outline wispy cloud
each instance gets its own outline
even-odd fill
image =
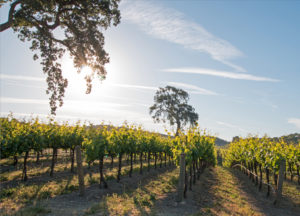
[[[29,76],[21,75],[14,75],[4,74],[0,74],[0,78],[1,80],[20,81],[32,81],[45,82],[45,79],[43,78]],[[152,90],[157,90],[157,87],[151,86],[137,85],[125,84],[112,83],[108,84],[108,85],[116,87],[127,88],[137,89]],[[35,87],[37,86],[22,85],[24,84],[15,83],[11,83],[9,84],[16,85],[26,87]],[[37,88],[41,88],[43,87],[39,87]]]
[[[0,100],[1,103],[19,104],[49,104],[49,101],[45,100],[37,99],[31,99],[17,98],[5,97],[1,97]]]
[[[121,6],[122,17],[124,21],[129,21],[138,25],[148,34],[154,37],[184,46],[184,47],[209,54],[212,58],[240,72],[246,72],[245,69],[237,65],[233,64],[230,60],[243,56],[242,52],[228,42],[212,34],[199,24],[185,18],[183,14],[178,11],[160,6],[157,1],[154,3],[150,1],[125,1]]]
[[[93,101],[75,100],[65,100],[64,103],[64,107],[79,107],[81,110],[83,106],[90,107],[104,107],[108,108],[115,107],[127,107],[131,105],[129,104],[114,103],[108,102],[97,102]],[[20,104],[49,104],[49,102],[48,100],[38,99],[19,98],[5,97],[1,97],[0,100],[1,103]]]
[[[112,84],[114,83],[110,84],[110,85],[118,87],[127,88],[139,89],[152,90],[156,90],[159,88],[152,86],[147,86],[139,85],[123,84]]]
[[[16,86],[30,88],[40,89],[44,89],[46,88],[41,85],[38,85],[34,84],[36,85],[26,84],[21,84],[17,82],[19,81],[6,81],[5,84],[7,85]]]
[[[300,128],[300,118],[289,118],[288,121],[288,123],[295,125],[299,130]]]
[[[47,123],[47,119],[51,116],[50,115],[49,115],[38,113],[32,114],[34,113],[24,113],[12,112],[13,116],[19,118],[24,118],[26,119],[27,117],[30,118],[32,117],[33,118],[37,117],[43,121],[46,121]],[[86,117],[83,119],[77,116],[67,115],[58,115],[54,116],[51,117],[53,117],[58,120],[66,121],[69,120],[73,120],[73,122],[77,122],[78,120],[87,121],[99,120],[99,119],[91,117]],[[5,117],[12,113],[10,112],[0,112],[0,116]]]
[[[281,81],[276,79],[264,77],[251,75],[252,74],[240,73],[236,73],[232,72],[215,70],[211,69],[201,68],[171,68],[169,69],[165,69],[162,71],[166,72],[183,73],[196,74],[205,75],[214,76],[232,79],[244,80],[259,81],[274,82],[278,82]]]
[[[224,122],[220,121],[217,121],[216,123],[222,126],[228,127],[229,128],[236,129],[242,132],[248,132],[248,131],[243,129],[239,126]]]
[[[167,84],[172,86],[188,89],[193,90],[189,92],[193,94],[212,95],[218,95],[217,93],[203,88],[201,88],[197,86],[189,84],[178,82],[168,82]]]
[[[1,74],[0,74],[0,79],[7,80],[15,80],[28,81],[32,81],[45,82],[46,79],[45,78],[37,77],[28,76],[18,75]]]

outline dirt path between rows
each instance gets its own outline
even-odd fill
[[[192,191],[188,191],[186,199],[181,203],[175,203],[176,193],[175,187],[168,193],[164,193],[156,199],[155,204],[151,206],[150,211],[141,211],[137,213],[130,213],[127,215],[143,215],[174,216],[197,215],[209,215],[220,216],[231,215],[244,216],[248,215],[267,216],[295,216],[300,215],[300,206],[286,199],[282,202],[280,206],[276,207],[272,204],[273,197],[266,198],[266,192],[259,192],[250,180],[243,174],[239,171],[218,166],[207,168],[193,187]],[[137,189],[140,185],[145,185],[155,179],[160,175],[175,169],[175,167],[170,168],[162,168],[148,172],[141,176],[135,172],[133,178],[123,177],[120,184],[113,180],[109,181],[109,189],[99,189],[98,185],[93,185],[87,188],[86,192],[87,196],[84,198],[78,197],[78,192],[74,192],[70,194],[63,195],[47,200],[42,201],[40,204],[51,211],[47,216],[65,215],[63,216],[76,215],[84,215],[90,207],[102,201],[104,197],[114,194],[123,194]],[[98,211],[93,215],[115,215],[110,213]]]
[[[86,189],[86,197],[79,197],[77,192],[69,194],[58,196],[52,199],[46,200],[39,204],[52,211],[47,216],[55,216],[62,215],[66,216],[73,215],[84,215],[86,210],[95,204],[100,202],[105,196],[110,195],[115,193],[118,194],[126,193],[127,191],[136,189],[140,185],[146,184],[153,179],[155,179],[157,175],[175,169],[173,165],[172,167],[167,167],[159,168],[156,170],[153,169],[148,172],[146,170],[143,175],[139,175],[138,173],[134,173],[133,177],[123,176],[120,183],[118,183],[114,180],[108,181],[109,189],[100,189],[98,184],[95,184],[87,188]]]
[[[217,166],[214,168],[208,168],[193,187],[192,191],[188,191],[187,197],[182,204],[175,204],[176,191],[167,195],[162,199],[156,202],[156,204],[152,212],[156,215],[184,216],[185,215],[213,215],[217,216],[230,215],[238,215],[243,216],[247,215],[280,216],[300,216],[300,206],[296,206],[286,200],[284,200],[280,206],[276,207],[272,204],[273,198],[266,198],[265,193],[263,192],[259,192],[252,182],[238,170],[233,170]]]

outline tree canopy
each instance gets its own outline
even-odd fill
[[[120,23],[120,12],[118,8],[119,0],[49,0],[45,1],[37,0],[0,0],[0,8],[6,4],[10,4],[8,15],[8,20],[4,23],[0,24],[0,32],[12,28],[21,41],[30,41],[31,45],[30,49],[34,52],[33,59],[36,60],[40,58],[43,69],[43,73],[47,75],[47,80],[48,88],[46,93],[51,95],[49,99],[52,114],[56,114],[57,102],[61,107],[63,104],[63,98],[68,82],[62,75],[61,65],[59,61],[67,50],[69,54],[73,59],[74,66],[80,73],[82,66],[89,66],[92,70],[91,74],[85,76],[87,87],[86,93],[91,93],[92,81],[96,76],[105,80],[106,72],[104,65],[109,62],[109,57],[104,48],[104,36],[102,31],[107,29],[112,24],[115,26]]]
[[[189,96],[187,92],[181,89],[176,88],[171,86],[167,86],[163,88],[160,87],[156,93],[154,97],[154,104],[149,109],[151,117],[153,118],[155,122],[160,122],[160,121],[164,122],[168,121],[171,126],[176,125],[176,137],[178,134],[180,129],[189,123],[193,125],[198,119],[198,115],[195,110],[191,105],[188,105]]]

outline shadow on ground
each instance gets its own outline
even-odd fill
[[[62,195],[49,199],[41,201],[35,205],[42,206],[46,209],[52,211],[47,215],[84,215],[87,209],[94,205],[99,203],[107,196],[114,194],[121,194],[126,193],[129,191],[135,190],[139,187],[142,187],[154,179],[160,174],[173,170],[177,167],[174,166],[166,166],[168,167],[157,168],[156,170],[152,168],[149,172],[144,171],[144,175],[139,175],[137,168],[134,172],[132,178],[130,178],[126,175],[121,177],[121,182],[119,183],[114,179],[108,181],[108,189],[100,189],[98,184],[94,184],[86,188],[86,197],[78,197],[78,191],[67,194]],[[101,207],[104,210],[109,207],[104,203]],[[22,208],[19,212],[25,211]]]
[[[249,179],[249,177],[244,174],[240,171],[236,169],[228,169],[236,179],[240,182],[239,187],[247,196],[251,204],[255,207],[266,216],[295,216],[299,215],[300,210],[300,206],[297,206],[297,205],[293,200],[286,196],[283,196],[281,203],[277,206],[276,207],[273,203],[275,199],[275,195],[272,193],[269,198],[266,196],[267,192],[267,188],[265,184],[261,191],[258,191],[258,187],[256,187],[254,183]]]

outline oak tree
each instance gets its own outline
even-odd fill
[[[188,104],[189,96],[187,92],[181,89],[176,88],[171,86],[167,86],[163,88],[160,87],[156,93],[154,97],[154,105],[151,106],[149,110],[151,115],[155,122],[159,122],[161,121],[165,123],[167,120],[171,126],[176,125],[176,137],[179,133],[180,129],[186,125],[191,123],[191,125],[195,124],[198,119],[198,115],[195,110],[192,106]]]
[[[52,115],[56,113],[57,105],[62,106],[64,94],[69,81],[62,76],[61,64],[59,62],[66,50],[72,58],[75,67],[80,73],[82,66],[89,66],[92,70],[91,74],[85,76],[87,87],[86,93],[90,93],[92,86],[91,82],[96,77],[105,80],[106,72],[104,65],[109,62],[109,57],[107,53],[104,49],[104,36],[102,31],[107,29],[112,24],[115,26],[120,23],[120,12],[118,8],[120,0],[18,0],[0,0],[0,8],[9,4],[8,18],[6,22],[0,24],[0,32],[12,28],[21,41],[30,41],[31,45],[30,49],[34,51],[33,60],[40,59],[43,70],[43,73],[47,75],[47,80],[48,88],[46,93],[50,95],[50,106]]]

